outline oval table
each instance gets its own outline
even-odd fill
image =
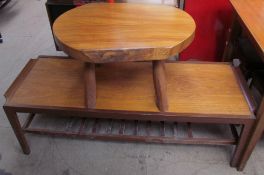
[[[53,31],[57,44],[62,50],[73,58],[86,62],[85,80],[86,90],[86,104],[87,108],[92,109],[96,107],[96,86],[95,63],[104,63],[126,61],[153,61],[153,78],[158,108],[162,111],[167,111],[168,105],[166,91],[166,77],[165,73],[164,60],[179,53],[191,43],[194,37],[195,29],[195,23],[192,17],[185,12],[177,8],[163,5],[151,5],[141,4],[119,3],[110,4],[106,3],[92,3],[70,10],[62,15],[54,22]]]

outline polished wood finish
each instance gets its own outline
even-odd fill
[[[264,100],[263,98],[257,114],[257,120],[250,138],[247,143],[244,152],[240,161],[240,164],[238,168],[239,170],[243,170],[246,164],[246,163],[254,149],[257,143],[263,134],[264,130]]]
[[[234,17],[234,21],[230,31],[230,35],[229,40],[226,46],[223,60],[225,61],[233,59],[235,51],[234,46],[234,42],[235,44],[237,38],[241,35],[241,30],[243,30],[244,34],[249,37],[258,52],[259,55],[264,62],[264,23],[263,25],[264,17],[263,12],[264,4],[264,0],[230,0],[235,12]],[[257,117],[257,120],[253,129],[251,135],[244,146],[243,150],[244,152],[241,158],[237,158],[239,161],[238,170],[242,171],[244,169],[245,165],[257,143],[263,133],[264,129],[264,98],[262,98],[262,103],[257,111],[253,104],[251,107],[255,112]]]
[[[153,70],[153,78],[156,95],[156,102],[158,107],[160,111],[164,112],[168,110],[167,90],[167,85],[165,68],[164,61],[157,60],[152,62]]]
[[[25,134],[24,131],[21,130],[21,125],[20,123],[16,112],[8,108],[4,107],[4,110],[9,121],[18,140],[22,148],[23,153],[26,154],[30,154],[30,149],[24,134]]]
[[[96,81],[95,68],[95,64],[93,63],[86,63],[85,66],[84,80],[85,82],[86,100],[86,107],[92,109],[96,107]]]
[[[239,160],[245,144],[248,139],[249,131],[255,119],[248,106],[245,98],[235,76],[231,65],[223,63],[195,63],[189,62],[165,63],[166,71],[168,75],[167,84],[167,88],[169,108],[167,112],[160,112],[155,105],[155,92],[153,83],[152,66],[151,62],[131,63],[120,63],[104,64],[96,68],[96,77],[98,81],[97,92],[97,104],[95,109],[87,109],[85,101],[85,86],[83,83],[83,75],[86,68],[85,63],[76,60],[68,59],[46,59],[30,60],[26,67],[21,73],[5,95],[7,100],[4,106],[6,113],[19,141],[24,153],[29,153],[29,148],[24,136],[24,132],[87,138],[109,140],[118,140],[166,143],[203,144],[218,144],[216,145],[236,144],[235,151],[231,160],[231,166],[239,166]],[[86,118],[97,118],[93,125],[92,134],[82,132],[86,125],[84,119],[78,131],[74,133],[53,131],[44,129],[29,128],[35,113],[38,114],[51,114],[55,117],[70,116]],[[138,121],[135,122],[134,132],[136,136],[121,135],[125,129],[124,123],[121,123],[119,131],[120,135],[115,135],[111,134],[105,135],[98,133],[98,129],[100,125],[99,119],[109,119],[127,120],[152,121],[160,122],[160,136],[154,137],[149,134],[143,137],[138,135],[139,133]],[[239,135],[239,140],[235,139],[207,139],[197,138],[192,134],[191,123],[224,124],[238,124],[244,126]],[[175,126],[175,122],[184,123],[188,123],[188,138],[184,139],[166,138],[165,126],[165,122],[170,122],[174,123],[174,132],[176,131]],[[29,118],[22,128],[18,121],[16,113],[31,113]],[[113,129],[106,128],[108,131]]]
[[[256,101],[255,101],[253,96],[248,86],[247,82],[244,78],[244,76],[241,70],[240,71],[240,67],[234,67],[234,69],[233,67],[234,73],[238,82],[238,83],[240,86],[248,104],[249,104],[250,110],[254,113],[256,112],[257,108],[257,106]]]
[[[200,114],[200,116],[217,115],[222,115],[236,117],[243,117],[247,118],[251,112],[240,88],[236,80],[232,67],[228,64],[197,63],[179,62],[177,63],[166,63],[167,84],[168,106],[168,113],[191,114]],[[83,73],[85,69],[85,63],[76,60],[66,59],[38,59],[33,68],[15,93],[14,97],[8,99],[10,105],[16,105],[22,104],[30,106],[49,106],[53,107],[86,108],[85,99],[85,87],[83,81]],[[103,64],[96,67],[97,91],[97,100],[96,109],[127,111],[139,111],[158,112],[159,110],[155,104],[155,92],[152,73],[152,64],[147,62],[135,63],[119,63]]]
[[[233,5],[234,9],[238,16],[240,20],[240,21],[247,30],[249,35],[250,35],[253,42],[257,47],[260,54],[264,61],[264,22],[263,24],[264,18],[263,11],[264,5],[264,1],[262,0],[242,0],[244,1],[238,0],[230,0],[231,4]]]
[[[243,152],[245,148],[245,146],[247,143],[248,139],[250,136],[250,131],[252,130],[253,126],[253,121],[251,125],[244,125],[242,129],[241,135],[240,136],[238,145],[234,153],[234,155],[230,163],[231,166],[234,167],[238,167],[236,168],[240,171],[243,169],[240,169],[241,165],[240,163],[241,153],[239,152]]]
[[[92,3],[71,10],[58,17],[53,26],[53,31],[58,44],[62,50],[74,58],[82,60],[86,62],[101,63],[123,61],[156,60],[162,60],[175,55],[187,47],[192,41],[194,37],[195,27],[195,23],[191,16],[185,12],[177,8],[163,5],[150,5],[122,3],[111,4],[103,3]]]
[[[87,62],[94,63],[118,62],[122,61],[163,60],[180,52],[190,44],[194,37],[195,25],[194,21],[188,14],[181,10],[176,8],[167,6],[135,4],[120,3],[116,4],[107,4],[103,3],[99,4],[94,3],[82,6],[67,12],[58,18],[53,25],[53,31],[58,44],[60,48],[74,58]],[[168,107],[166,93],[165,79],[164,66],[160,66],[159,62],[153,62],[154,67],[153,72],[158,107],[162,111],[166,111]],[[94,70],[88,65],[85,76],[86,82],[86,97],[87,108],[95,108],[96,102],[96,86]],[[140,16],[134,14],[141,14]]]

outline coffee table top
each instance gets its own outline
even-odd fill
[[[190,115],[194,117],[229,118],[249,118],[252,116],[246,100],[238,83],[233,70],[231,66],[225,63],[204,63],[179,62],[175,63],[165,63],[167,77],[168,87],[167,91],[169,108],[167,112],[168,116],[171,120],[175,119],[180,116]],[[85,63],[72,59],[39,58],[30,61],[5,95],[7,99],[6,105],[16,107],[55,109],[87,110],[85,103],[85,88],[83,84],[83,74],[85,67]],[[96,69],[97,89],[97,101],[95,110],[118,111],[142,112],[160,114],[165,112],[160,112],[155,103],[155,92],[152,73],[152,64],[148,62],[135,62],[133,63],[123,62],[121,63],[115,63],[103,64]],[[156,116],[150,115],[145,115],[145,117],[149,117],[155,120]],[[161,120],[165,118],[161,115]],[[115,117],[116,115],[109,116]]]
[[[57,42],[60,48],[72,57],[88,62],[99,63],[123,61],[163,60],[180,52],[188,46],[192,41],[194,37],[195,27],[195,23],[192,17],[185,12],[177,8],[163,5],[154,5],[122,3],[116,3],[112,4],[104,3],[91,3],[71,10],[60,16],[55,22],[53,26],[53,31]]]

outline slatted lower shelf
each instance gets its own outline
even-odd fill
[[[230,131],[232,137],[224,138],[217,138],[195,137],[193,131],[191,123],[176,123],[178,122],[170,123],[162,122],[140,121],[137,120],[133,121],[122,120],[102,119],[95,119],[81,118],[78,126],[73,128],[73,120],[77,119],[72,116],[66,124],[64,130],[60,130],[47,128],[35,127],[31,127],[31,124],[35,118],[35,114],[30,114],[23,127],[24,132],[29,133],[59,136],[78,138],[83,138],[100,140],[119,141],[137,142],[156,143],[186,144],[195,144],[218,145],[232,145],[237,144],[238,136],[236,127],[234,125],[230,125]],[[179,136],[179,125],[185,125],[185,132],[184,136]]]

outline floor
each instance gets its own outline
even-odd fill
[[[82,175],[87,174],[100,175],[104,174],[123,175],[129,174],[146,175],[157,175],[161,174],[172,175],[178,174],[185,175],[197,175],[238,174],[259,175],[264,174],[264,141],[259,142],[244,171],[239,173],[233,168],[228,167],[231,153],[231,147],[211,146],[164,145],[156,144],[128,143],[107,142],[47,137],[45,136],[27,135],[32,151],[28,156],[23,154],[2,109],[0,111],[0,175],[27,175],[31,174],[46,175]],[[39,55],[63,55],[63,53],[56,52],[52,38],[51,32],[46,13],[44,4],[45,0],[13,0],[10,4],[0,12],[0,32],[2,33],[4,42],[0,46],[0,102],[2,107],[5,101],[3,95],[5,91],[29,59],[37,57]]]

